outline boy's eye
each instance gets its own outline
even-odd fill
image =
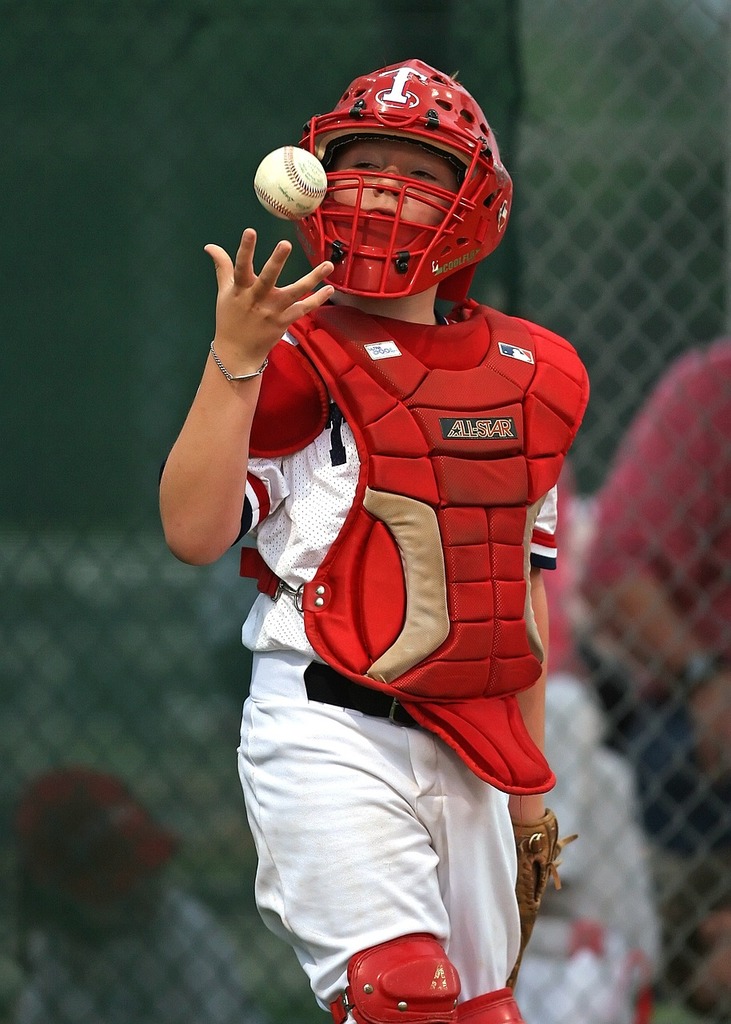
[[[417,178],[427,180],[435,180],[435,174],[425,169],[418,168],[411,170],[398,170],[393,172],[400,174],[405,177]],[[378,163],[366,159],[355,162],[351,165],[352,169],[376,173],[380,173],[382,169]]]

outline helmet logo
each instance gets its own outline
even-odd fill
[[[466,253],[440,265],[437,260],[432,260],[431,267],[431,271],[434,276],[439,276],[446,273],[451,272],[474,259],[479,255],[480,249],[474,248]]]
[[[424,82],[428,81],[426,76],[408,66],[403,66],[396,71],[393,78],[393,83],[390,89],[378,92],[375,98],[378,103],[385,104],[393,104],[402,106],[413,107],[419,103],[419,98],[413,93],[406,90],[406,86],[410,77],[415,77]]]
[[[506,223],[508,214],[508,204],[507,200],[504,200],[498,212],[497,225],[498,232],[502,231]]]

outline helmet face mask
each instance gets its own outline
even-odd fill
[[[357,295],[398,298],[438,286],[438,295],[457,300],[464,298],[477,263],[499,245],[509,213],[513,185],[499,158],[496,142],[480,108],[462,86],[417,59],[368,74],[352,83],[332,112],[311,119],[300,145],[319,156],[328,171],[328,195],[319,209],[296,225],[301,243],[313,266],[328,258],[336,265],[328,280],[338,289]],[[346,143],[382,139],[384,144],[408,142],[442,158],[456,180],[446,189],[444,174],[437,182],[412,178],[390,167],[379,170],[350,166],[338,157]],[[384,203],[373,203],[375,177]]]

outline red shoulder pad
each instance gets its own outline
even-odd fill
[[[528,329],[534,340],[537,368],[532,390],[541,394],[543,402],[558,417],[562,418],[571,431],[567,444],[561,450],[565,452],[572,442],[582,421],[589,397],[589,378],[585,367],[576,350],[567,340],[547,329],[526,321],[521,321]]]
[[[582,421],[589,397],[589,383],[587,371],[573,346],[564,339],[545,328],[523,321],[533,337],[536,357],[536,372],[524,404],[525,442],[527,455],[534,458],[529,462],[530,500],[535,500],[543,494],[556,482],[565,455],[571,446]]]
[[[273,457],[290,454],[302,449],[321,433],[329,418],[329,400],[325,384],[313,365],[299,347],[282,340],[271,351],[267,368],[263,375],[260,393],[251,433],[250,454],[255,457]]]

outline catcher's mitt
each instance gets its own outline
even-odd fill
[[[514,828],[518,860],[516,892],[520,915],[521,939],[519,954],[507,983],[508,987],[514,988],[525,949],[530,939],[549,877],[553,879],[555,888],[560,890],[561,884],[557,869],[560,862],[560,855],[566,845],[576,839],[577,835],[559,838],[557,820],[554,812],[547,808],[544,815],[536,821],[528,823],[514,823]]]

